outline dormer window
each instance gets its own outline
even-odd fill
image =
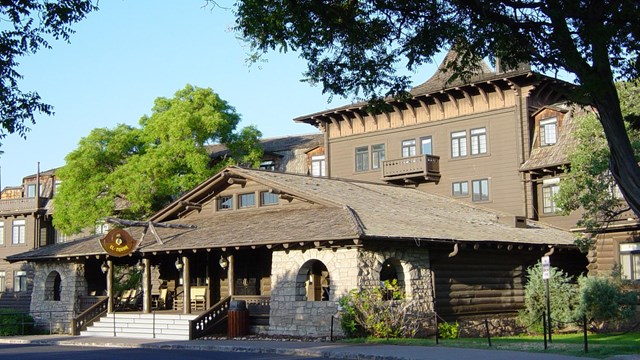
[[[553,117],[540,121],[540,146],[548,146],[553,145],[557,143],[557,118]]]
[[[233,197],[231,196],[221,196],[218,198],[217,205],[217,209],[221,211],[224,210],[232,210],[233,208]]]

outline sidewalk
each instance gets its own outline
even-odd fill
[[[136,348],[180,349],[211,351],[263,353],[272,354],[334,358],[339,359],[407,360],[415,360],[419,359],[440,360],[448,359],[465,360],[491,359],[498,360],[533,360],[537,359],[552,360],[586,359],[582,357],[575,357],[555,354],[535,353],[482,349],[447,348],[439,346],[426,347],[418,346],[374,345],[363,344],[357,345],[338,343],[289,341],[241,340],[214,340],[170,341],[116,337],[76,337],[61,335],[35,335],[18,337],[0,337],[0,344],[42,344],[68,346],[80,346]],[[640,360],[640,355],[615,357],[616,360]]]

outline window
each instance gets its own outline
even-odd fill
[[[233,197],[231,196],[221,196],[218,198],[217,209],[220,210],[229,210],[233,209]]]
[[[255,193],[246,193],[248,194],[243,194],[239,195],[239,208],[246,208],[255,207],[256,203],[255,202]]]
[[[100,223],[95,225],[94,232],[96,234],[105,234],[109,232],[109,224],[107,223]]]
[[[0,246],[4,245],[4,222],[0,222]]]
[[[54,186],[54,195],[58,194],[59,188],[62,182],[61,180],[56,180]]]
[[[555,184],[543,185],[542,193],[543,201],[543,214],[551,214],[555,213],[559,209],[556,205],[554,200],[554,196],[559,192],[559,186],[556,182]]]
[[[382,163],[385,159],[385,145],[383,144],[376,144],[378,145],[373,145],[371,149],[372,153],[372,169],[377,169],[381,168],[382,164]]]
[[[556,144],[557,140],[557,120],[555,117],[550,119],[540,120],[540,146],[547,146],[551,145]]]
[[[471,155],[483,154],[487,153],[487,143],[486,128],[479,128],[477,129],[473,129],[470,131],[471,151]]]
[[[640,243],[624,243],[620,245],[620,255],[621,275],[623,279],[640,281]]]
[[[36,184],[28,184],[27,187],[27,192],[26,197],[30,198],[36,196]]]
[[[467,148],[466,135],[466,131],[458,131],[460,132],[455,132],[451,134],[451,147],[452,145],[451,152],[452,158],[456,158],[463,157],[467,156]]]
[[[355,149],[356,172],[369,171],[368,146],[363,146],[365,147],[359,147]]]
[[[274,205],[278,204],[278,195],[267,191],[263,191],[262,193],[261,191],[261,205],[264,206]]]
[[[271,160],[267,160],[269,161],[262,161],[260,164],[259,168],[264,170],[275,171],[275,161]]]
[[[14,282],[13,289],[14,287],[14,292],[20,292],[27,291],[27,276],[26,271],[16,271],[14,274]]]
[[[6,291],[6,276],[5,271],[0,271],[0,293]]]
[[[421,154],[424,155],[431,155],[433,154],[432,147],[432,138],[433,137],[429,136],[428,137],[424,137],[420,139],[421,143]]]
[[[402,143],[402,157],[411,157],[416,155],[416,140],[414,139],[411,139],[407,140],[403,140]]]
[[[472,201],[476,202],[481,201],[489,201],[489,194],[488,179],[482,179],[478,180],[472,180]]]
[[[13,223],[12,244],[25,244],[25,220],[14,220]]]
[[[468,191],[468,182],[466,181],[462,181],[460,182],[453,182],[452,185],[452,195],[455,197],[464,196],[468,196],[469,192]]]
[[[55,230],[55,243],[63,243],[68,241],[68,236],[62,232],[58,230]]]
[[[311,157],[311,175],[315,177],[327,176],[326,175],[326,168],[325,155],[317,155]]]

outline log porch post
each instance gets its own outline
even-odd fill
[[[113,263],[111,260],[107,260],[106,264],[108,268],[107,273],[107,280],[106,278],[107,284],[107,288],[108,304],[107,311],[108,313],[112,313],[114,308],[114,304],[113,283],[113,273],[114,275]]]
[[[234,257],[232,254],[228,256],[228,273],[227,275],[229,284],[228,285],[229,292],[229,296],[233,296],[235,292],[235,285],[234,264]]]
[[[190,293],[190,268],[189,259],[186,255],[182,257],[183,267],[183,314],[191,314]]]
[[[142,258],[144,268],[143,277],[143,313],[151,313],[151,277],[150,258]]]

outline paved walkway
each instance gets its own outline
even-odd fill
[[[356,345],[340,343],[262,340],[205,340],[183,341],[169,341],[116,337],[112,338],[102,337],[76,337],[60,335],[36,335],[17,337],[0,337],[0,343],[9,344],[45,344],[71,346],[84,346],[107,347],[178,349],[225,351],[232,352],[247,352],[304,356],[319,356],[340,359],[406,360],[428,359],[433,360],[449,359],[464,360],[492,359],[497,360],[560,360],[581,359],[585,358],[553,354],[494,350],[451,348],[436,346],[427,347],[419,346],[375,345],[364,344]],[[640,355],[614,357],[617,360],[640,360]]]

